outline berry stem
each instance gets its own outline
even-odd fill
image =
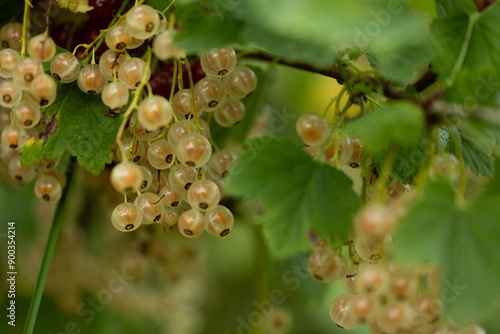
[[[23,19],[22,36],[21,39],[21,49],[20,54],[21,58],[25,58],[26,54],[26,38],[27,30],[29,23],[29,17],[30,7],[33,7],[32,6],[29,0],[25,0],[25,4],[24,8]]]
[[[200,126],[197,115],[195,114],[194,109],[194,84],[193,77],[190,65],[188,60],[187,57],[184,60],[187,69],[190,87],[191,95],[190,113],[194,119],[196,127],[196,132],[200,134]]]
[[[390,150],[385,160],[381,170],[379,179],[377,180],[376,187],[377,201],[383,203],[386,198],[386,186],[395,161],[398,155],[399,149],[399,145],[393,145]]]
[[[143,88],[148,80],[150,70],[151,58],[151,49],[149,46],[146,52],[146,61],[147,65],[140,83],[136,89],[132,101],[127,109],[123,115],[123,119],[118,131],[116,138],[116,142],[121,154],[122,161],[124,162],[129,161],[123,145],[121,138],[125,129],[125,127],[128,121],[130,116],[137,106],[139,99],[142,95]]]
[[[171,3],[161,12],[164,14],[175,4],[176,0],[172,0]]]
[[[33,332],[38,312],[51,262],[53,256],[62,222],[63,215],[67,196],[73,174],[74,168],[77,164],[76,157],[71,156],[66,174],[67,180],[66,186],[63,190],[61,197],[58,203],[52,225],[49,234],[46,246],[38,276],[34,291],[32,296],[23,334],[32,334]]]
[[[367,157],[366,150],[363,150],[362,155],[362,161],[361,165],[362,169],[361,173],[362,181],[361,198],[363,202],[363,203],[367,203],[367,190],[368,186],[367,173],[367,167],[366,165],[367,161]],[[362,97],[360,100],[361,114],[363,117],[366,113],[365,101]]]
[[[338,127],[340,123],[343,119],[349,108],[352,104],[350,100],[345,103],[343,110],[337,118],[335,123],[331,129],[328,137],[323,145],[319,154],[317,158],[316,157],[316,161],[320,161],[321,158],[327,149],[331,139],[335,133],[335,131]],[[334,158],[338,155],[336,151]],[[337,99],[337,101],[339,100],[340,96],[340,94]],[[338,148],[335,150],[338,151]]]

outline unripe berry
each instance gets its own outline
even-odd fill
[[[159,196],[163,198],[163,201],[166,206],[170,208],[174,208],[178,206],[184,198],[184,196],[185,192],[179,192],[175,191],[170,185],[163,187],[160,191]]]
[[[31,57],[42,62],[46,62],[51,60],[54,56],[56,51],[56,46],[54,40],[49,36],[47,32],[37,35],[30,39],[28,43],[27,50],[30,56]]]
[[[77,81],[78,87],[84,92],[91,95],[97,94],[101,93],[103,89],[107,82],[100,69],[98,65],[94,64],[89,64],[83,68],[80,72]]]
[[[187,200],[190,205],[195,209],[202,211],[208,211],[213,209],[216,207],[220,200],[221,195],[218,186],[214,182],[210,180],[205,179],[203,180],[199,180],[193,183],[187,192]]]
[[[300,116],[296,124],[296,130],[299,136],[305,144],[313,147],[322,145],[328,137],[330,131],[329,130],[328,123],[325,118],[315,113],[307,113]]]
[[[110,82],[104,86],[101,97],[104,104],[112,110],[118,109],[123,107],[127,105],[129,98],[129,90],[127,86],[121,82]]]
[[[111,172],[110,179],[111,184],[117,191],[121,193],[137,191],[139,189],[141,182],[141,173],[140,168],[136,165],[130,162],[123,162],[114,166]]]
[[[23,90],[29,90],[31,87],[31,83],[35,78],[35,77],[44,72],[41,62],[32,58],[25,58],[18,62],[13,72],[13,76],[12,77],[14,82],[17,86]]]
[[[194,91],[194,98],[190,89],[184,89],[179,91],[174,95],[172,103],[173,105],[173,110],[175,114],[178,119],[192,119],[195,115],[198,119],[202,115],[203,111],[203,104],[199,95]],[[193,111],[191,114],[191,106],[193,106]]]
[[[57,86],[56,82],[53,77],[47,74],[42,73],[33,80],[31,84],[31,88],[28,94],[28,97],[35,102],[42,108],[52,105],[56,98],[57,90]]]
[[[35,184],[34,190],[36,197],[43,201],[47,203],[52,203],[57,202],[61,198],[62,192],[62,188],[60,183],[55,177],[43,174],[38,178]]]
[[[12,149],[15,149],[23,147],[27,140],[28,136],[25,130],[21,127],[17,125],[9,125],[2,131],[1,138],[1,142],[3,145]]]
[[[113,225],[118,231],[125,232],[129,232],[134,230],[138,228],[142,224],[143,218],[143,214],[141,210],[137,205],[130,203],[121,203],[114,209],[112,213],[111,220]]]
[[[78,77],[80,69],[80,63],[76,57],[72,53],[68,52],[63,52],[54,56],[51,61],[50,68],[52,75],[56,81],[63,83],[69,83],[75,81]]]
[[[10,49],[6,49],[0,50],[0,77],[7,78],[11,78],[13,75],[14,68],[15,68],[17,64],[21,59],[19,54],[16,50],[12,49],[8,48]]]
[[[127,13],[127,17],[125,22],[126,28],[131,35],[136,38],[145,40],[151,37],[155,34],[158,29],[160,23],[160,19],[158,14],[156,10],[152,7],[147,5],[140,5],[133,8]]]
[[[205,111],[212,111],[216,108],[224,103],[226,99],[226,95],[227,91],[223,83],[219,79],[207,77],[199,81],[195,86],[195,91],[200,97],[203,103]]]
[[[345,276],[347,269],[347,262],[343,256],[333,251],[333,249],[328,245],[320,245],[309,258],[307,268],[310,275],[315,279],[321,282],[327,283]]]
[[[156,130],[164,126],[166,126],[172,121],[173,117],[173,112],[171,104],[162,96],[158,95],[154,95],[144,99],[141,103],[138,108],[138,120],[146,129],[150,130]]]
[[[352,307],[352,300],[354,296],[349,294],[345,294],[336,298],[332,303],[330,307],[330,317],[337,326],[342,328],[348,330],[354,329],[360,326],[360,323],[357,319],[353,312]]]
[[[0,82],[0,106],[8,108],[12,108],[16,104],[20,102],[22,98],[22,92],[19,88],[13,81],[9,80],[4,81]]]
[[[108,48],[101,56],[99,60],[99,67],[104,77],[109,81],[113,81],[115,76],[118,78],[119,69],[123,62],[127,59],[124,53],[119,53],[112,50]]]
[[[212,76],[220,77],[224,76],[233,71],[236,66],[237,62],[237,58],[235,50],[231,47],[225,47],[223,48],[216,48],[212,49],[207,52],[202,54],[200,58],[201,66],[207,75]]]
[[[255,73],[249,68],[245,66],[237,66],[235,70],[227,75],[224,79],[225,84],[228,94],[233,97],[239,99],[244,98],[251,94],[255,90],[257,86],[258,79]]]
[[[164,61],[175,58],[178,59],[186,57],[186,52],[184,49],[180,48],[173,43],[173,38],[177,32],[173,30],[167,30],[162,32],[155,37],[153,41],[153,52],[155,56],[159,59]]]
[[[228,98],[224,104],[220,107],[214,110],[214,117],[216,121],[220,126],[225,127],[229,127],[233,126],[237,124],[242,120],[245,115],[245,106],[240,100],[232,98]]]
[[[176,146],[177,159],[183,164],[192,167],[198,168],[203,166],[208,163],[210,159],[212,151],[211,145],[207,138],[200,134],[194,133],[183,136],[180,138]]]
[[[15,124],[20,126],[24,128],[31,128],[35,126],[39,123],[41,116],[40,109],[39,105],[29,100],[24,100],[14,106],[12,110],[12,117]]]
[[[162,217],[165,207],[159,196],[153,193],[148,192],[140,195],[135,199],[134,203],[142,210],[143,214],[143,219],[142,223],[145,224],[158,223],[161,221]]]
[[[109,49],[118,52],[124,52],[129,45],[132,41],[132,37],[124,26],[118,25],[113,25],[106,33],[105,42]]]
[[[206,212],[206,231],[210,234],[222,238],[226,237],[231,231],[234,225],[234,217],[230,210],[224,206],[218,204],[213,210]]]
[[[205,218],[202,213],[196,210],[192,209],[182,213],[178,220],[177,224],[180,232],[185,236],[191,238],[197,237],[202,234],[205,228]]]
[[[147,154],[148,160],[152,167],[162,170],[169,168],[172,166],[175,160],[176,156],[175,152],[172,146],[168,141],[164,140],[157,140],[149,146]]]
[[[34,166],[21,166],[20,156],[16,156],[9,162],[8,169],[9,175],[18,182],[23,183],[27,183],[31,181],[35,178],[36,174],[36,170],[35,170]]]

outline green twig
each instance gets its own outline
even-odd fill
[[[76,158],[72,156],[69,162],[69,166],[66,172],[67,184],[63,190],[62,195],[58,203],[55,214],[52,226],[49,234],[47,243],[43,257],[35,288],[31,301],[29,310],[23,334],[32,334],[33,332],[45,285],[51,261],[53,256],[62,222],[63,215],[67,196],[73,174],[73,170],[76,165]]]

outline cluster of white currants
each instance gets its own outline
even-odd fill
[[[304,149],[313,159],[317,159],[321,153],[320,161],[336,166],[350,165],[353,168],[358,168],[361,163],[363,155],[362,147],[358,139],[351,138],[347,138],[340,140],[335,136],[331,135],[331,129],[326,119],[317,113],[310,112],[301,115],[298,119],[296,125],[296,130],[298,135],[307,146]]]
[[[1,127],[1,142],[0,149],[2,161],[8,163],[8,173],[13,180],[22,183],[28,183],[36,177],[35,195],[42,200],[49,203],[58,201],[62,193],[62,187],[65,182],[65,174],[56,167],[60,157],[52,161],[44,159],[32,166],[22,166],[20,160],[20,150],[29,138],[34,136],[33,129],[39,122],[41,117],[40,108],[49,106],[55,101],[57,88],[57,84],[51,76],[44,73],[42,62],[50,61],[54,57],[56,50],[55,44],[51,37],[45,32],[32,38],[26,37],[28,41],[27,50],[29,57],[25,57],[21,50],[22,23],[9,23],[0,30],[0,37],[2,49],[0,53],[0,106],[4,108],[2,114],[5,120]]]

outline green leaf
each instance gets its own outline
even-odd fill
[[[438,0],[439,19],[434,22],[433,29],[440,46],[439,52],[432,62],[434,70],[439,74],[439,79],[443,81],[454,79],[454,84],[447,92],[446,96],[449,101],[460,103],[464,103],[466,108],[473,109],[481,105],[490,105],[494,102],[500,87],[500,31],[497,26],[500,19],[500,6],[496,4],[491,6],[480,14],[471,12],[469,6],[460,6],[455,1]],[[465,57],[454,78],[454,70],[466,40],[466,34],[469,21],[472,22],[472,30],[468,47],[464,49]],[[471,1],[463,1],[467,4]]]
[[[94,96],[85,94],[79,90],[76,83],[59,86],[55,103],[44,111],[48,117],[54,116],[52,126],[48,128],[50,132],[35,141],[31,138],[22,149],[21,161],[25,165],[40,161],[45,156],[50,160],[62,154],[67,147],[70,153],[78,158],[79,164],[86,167],[88,171],[96,175],[103,170],[105,164],[110,162],[110,152],[115,140],[116,134],[122,118],[106,116],[103,112],[107,109],[102,102],[100,95]]]
[[[500,208],[498,191],[494,196],[484,195],[468,205],[460,205],[455,202],[455,194],[450,185],[442,183],[430,183],[420,201],[411,209],[394,236],[395,255],[402,264],[411,261],[439,264],[444,274],[444,288],[441,298],[445,305],[445,311],[456,321],[464,323],[478,320],[496,303],[500,289],[498,282],[500,275],[500,260],[497,240],[500,238]]]
[[[489,177],[493,177],[494,169],[493,160],[491,156],[491,151],[490,151],[479,143],[473,138],[464,133],[460,132],[460,134],[462,145],[462,150],[465,166],[470,168],[473,173],[477,175],[480,174]]]
[[[0,27],[2,27],[9,22],[13,21],[17,15],[22,13],[23,11],[24,5],[24,1],[16,1],[12,0],[10,1],[2,1],[0,4]]]
[[[345,242],[352,227],[352,216],[360,205],[359,197],[351,190],[352,182],[346,175],[330,166],[313,161],[302,149],[287,141],[281,141],[268,137],[262,137],[247,142],[247,148],[238,155],[238,163],[231,168],[227,190],[230,194],[250,199],[257,199],[265,206],[264,231],[272,251],[277,256],[286,256],[308,248],[307,231],[312,228],[323,238],[338,242]]]
[[[406,145],[411,144],[420,138],[424,124],[424,119],[422,110],[413,104],[406,102],[390,102],[347,124],[343,131],[344,134],[358,137],[369,151],[373,153],[381,152],[390,148],[393,144]]]

